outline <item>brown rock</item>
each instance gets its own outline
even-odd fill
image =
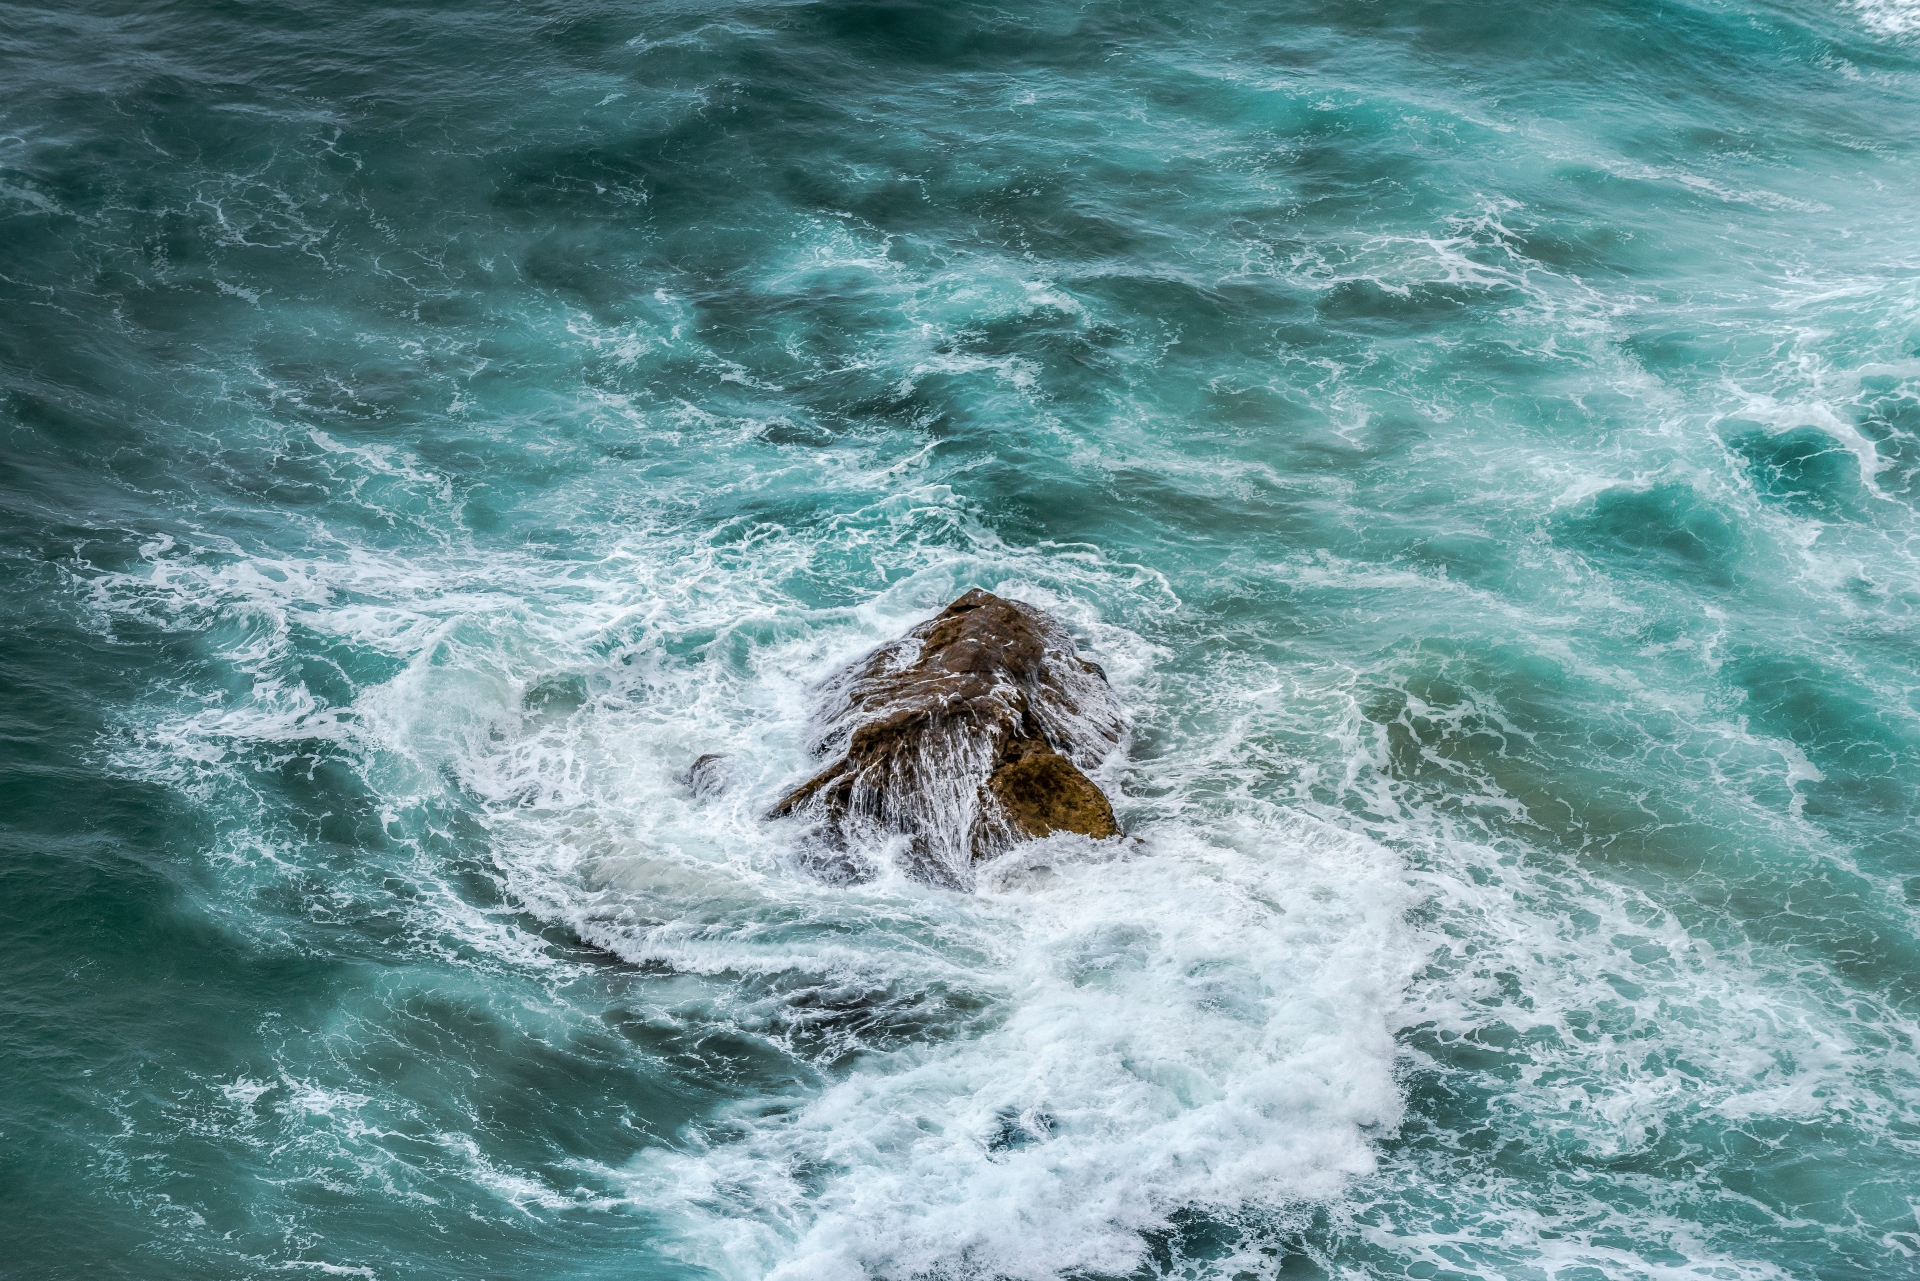
[[[1120,835],[1110,803],[1101,790],[1068,759],[1037,744],[1025,743],[1017,756],[1001,764],[988,779],[987,786],[1017,833],[1029,837],[1042,837],[1057,831],[1076,832],[1100,839]]]
[[[1126,725],[1101,669],[1079,657],[1065,629],[1041,610],[976,589],[960,597],[941,614],[852,664],[822,688],[813,749],[834,763],[782,799],[772,813],[814,817],[819,838],[835,850],[905,835],[911,870],[936,883],[970,885],[972,863],[998,855],[1019,840],[1065,830],[1102,838],[1119,834],[1109,802],[1086,774],[1123,741]]]

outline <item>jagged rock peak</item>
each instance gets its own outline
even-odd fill
[[[1018,841],[1064,830],[1102,838],[1120,834],[1109,801],[1086,774],[1125,740],[1126,721],[1100,667],[1081,658],[1065,628],[1040,609],[974,588],[930,620],[851,664],[820,688],[813,751],[833,763],[782,799],[772,813],[813,817],[818,841],[840,852],[881,844],[888,836],[905,836],[911,871],[938,884],[970,886],[974,864],[1002,853]]]

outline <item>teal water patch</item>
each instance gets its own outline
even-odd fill
[[[1048,7],[851,3],[396,11],[353,5],[10,8],[0,123],[0,529],[5,1017],[0,1023],[0,1256],[23,1275],[252,1276],[1881,1278],[1920,1268],[1916,950],[1915,496],[1920,494],[1920,269],[1910,233],[1920,95],[1911,7],[1907,5]],[[1135,842],[1035,844],[958,896],[887,875],[851,888],[811,876],[766,806],[804,772],[808,687],[976,583],[1052,609],[1113,678],[1134,733],[1100,775]],[[703,753],[727,758],[714,787],[687,781]]]

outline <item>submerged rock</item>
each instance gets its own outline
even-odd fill
[[[732,762],[725,756],[713,752],[699,756],[682,775],[682,780],[696,797],[706,799],[716,796],[725,791],[732,781],[733,771]]]
[[[832,848],[904,836],[913,872],[941,884],[967,886],[973,863],[994,857],[1019,841],[1063,831],[1104,838],[1120,834],[1109,801],[1085,773],[1119,745],[1126,732],[1125,720],[1099,666],[1078,657],[1072,640],[1058,622],[1037,608],[974,589],[939,615],[852,664],[823,686],[813,750],[834,762],[778,802],[773,815],[801,814],[817,819],[819,836]]]

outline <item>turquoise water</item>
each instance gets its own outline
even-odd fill
[[[0,120],[0,1272],[25,1278],[1209,1278],[1764,1279],[1920,1277],[1920,219],[1920,10],[1904,1],[1485,3],[582,3],[394,7],[197,1],[3,9]],[[812,879],[764,808],[804,773],[808,686],[975,584],[1047,607],[1112,676],[1134,734],[1100,775],[1135,843],[1056,838],[986,870],[975,893]],[[729,755],[731,789],[697,798],[682,773],[703,752]]]

